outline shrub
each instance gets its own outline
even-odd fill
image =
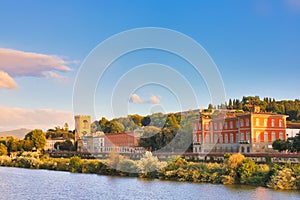
[[[283,169],[279,171],[275,174],[272,176],[270,182],[266,185],[270,188],[277,189],[283,189],[281,190],[288,189],[297,189],[297,184],[296,186],[297,180],[293,171],[289,168],[283,168]]]
[[[8,156],[0,156],[0,166],[12,166],[12,159]]]
[[[71,172],[81,172],[82,170],[82,165],[81,167],[82,162],[80,157],[76,156],[74,156],[70,158],[70,164],[69,164]]]

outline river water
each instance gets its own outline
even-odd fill
[[[234,186],[230,186],[207,184],[200,184],[181,182],[177,182],[154,180],[146,180],[137,178],[117,177],[106,176],[86,174],[78,174],[65,172],[42,170],[36,170],[17,168],[12,168],[0,167],[0,199],[6,200],[33,199],[41,200],[54,199],[143,199],[219,199],[217,200],[228,199],[238,200],[245,199],[261,199],[265,200],[272,199],[276,199],[280,200],[287,199],[289,200],[300,199],[300,191],[291,191],[287,192],[270,190],[262,187]]]

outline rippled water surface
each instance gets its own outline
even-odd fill
[[[231,199],[235,200],[246,199],[261,199],[265,200],[272,199],[276,199],[280,200],[287,199],[289,200],[300,199],[300,191],[285,192],[271,190],[261,187],[231,186],[204,184],[198,184],[178,182],[174,182],[155,180],[144,180],[136,178],[118,177],[105,176],[85,174],[76,174],[67,172],[63,172],[42,170],[32,170],[28,169],[0,167],[0,199],[10,200],[11,199],[17,200],[22,199],[219,199]]]

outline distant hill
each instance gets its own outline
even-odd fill
[[[26,134],[32,130],[28,129],[22,128],[23,129],[19,129],[8,131],[0,132],[0,137],[4,137],[11,136],[21,139],[23,139]]]

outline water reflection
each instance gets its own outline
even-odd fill
[[[34,170],[15,168],[10,168],[0,167],[0,199],[10,200],[11,199],[150,199],[216,199],[220,200],[225,199],[262,199],[266,200],[271,199],[290,199],[288,200],[300,199],[300,193],[296,191],[285,192],[270,190],[266,188],[236,185],[232,186],[178,182],[143,179],[124,177],[116,177],[95,175],[83,174],[75,174],[67,172],[62,172],[42,170]]]

